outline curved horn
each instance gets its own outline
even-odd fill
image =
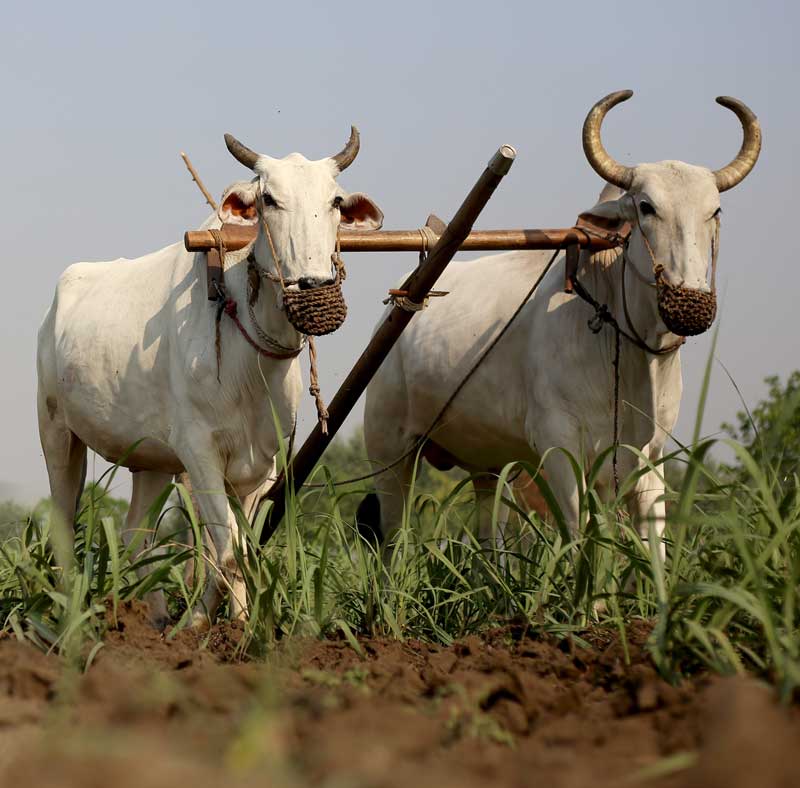
[[[601,140],[601,125],[608,111],[618,104],[627,100],[634,94],[630,89],[611,93],[596,103],[589,112],[583,125],[582,138],[583,148],[588,161],[593,168],[603,179],[625,190],[629,189],[633,178],[633,169],[617,162],[606,152]]]
[[[359,152],[360,144],[360,136],[358,130],[355,126],[351,126],[351,130],[350,137],[345,147],[338,153],[331,157],[336,164],[340,172],[347,168],[354,160]]]
[[[714,172],[717,187],[720,193],[737,185],[747,176],[754,166],[759,156],[762,142],[761,128],[756,116],[744,103],[732,97],[720,96],[715,100],[718,104],[734,112],[741,123],[743,130],[743,141],[737,156],[726,166]]]
[[[236,139],[233,135],[226,133],[224,137],[226,145],[230,153],[241,163],[252,170],[260,156],[245,146]]]

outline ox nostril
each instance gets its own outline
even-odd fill
[[[323,279],[320,277],[301,277],[298,281],[299,290],[308,290],[333,284],[335,280],[330,278]]]

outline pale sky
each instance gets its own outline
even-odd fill
[[[35,416],[35,335],[61,271],[72,262],[138,256],[174,242],[208,216],[202,199],[185,171],[178,152],[186,149],[214,194],[248,173],[226,152],[221,135],[228,130],[257,151],[280,157],[296,150],[316,159],[340,150],[353,122],[362,130],[362,153],[340,180],[346,189],[368,192],[386,212],[385,228],[416,228],[432,210],[448,220],[496,148],[504,142],[518,147],[518,160],[478,222],[480,228],[569,226],[596,198],[602,184],[582,156],[580,127],[591,104],[613,90],[633,88],[635,97],[608,117],[603,134],[609,152],[625,164],[674,158],[718,168],[734,157],[742,138],[736,117],[713,102],[720,93],[740,97],[759,115],[764,133],[764,150],[752,175],[723,197],[722,237],[718,276],[722,305],[717,353],[750,405],[764,395],[763,376],[786,375],[800,365],[795,341],[800,269],[796,248],[797,210],[792,202],[798,173],[798,5],[790,2],[469,2],[337,3],[83,2],[10,4],[4,9],[0,48],[0,94],[3,98],[1,215],[3,219],[2,378],[0,389],[0,497],[30,498],[48,493]],[[350,313],[344,328],[319,343],[322,390],[329,400],[367,340],[381,310],[384,291],[417,262],[414,255],[349,254],[345,291]],[[678,437],[689,438],[711,335],[691,340],[682,352],[685,386]],[[740,408],[738,394],[716,365],[704,425],[710,433]],[[301,438],[313,427],[313,408],[304,396]]]

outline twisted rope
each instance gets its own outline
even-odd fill
[[[407,290],[393,289],[388,291],[388,297],[381,302],[384,304],[391,304],[400,308],[408,312],[418,312],[424,310],[429,304],[430,297],[443,297],[449,294],[449,291],[437,291],[433,290],[429,292],[422,302],[415,302],[409,299]]]
[[[317,355],[314,338],[313,336],[308,339],[310,366],[310,380],[309,393],[314,397],[318,420],[323,435],[328,435],[328,424],[329,414],[325,404],[321,396],[321,392],[319,384],[317,366]]]

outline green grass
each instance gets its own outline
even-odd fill
[[[579,480],[582,529],[580,539],[571,543],[567,526],[538,468],[521,462],[502,469],[494,510],[495,525],[505,503],[512,514],[502,546],[480,544],[473,535],[476,514],[468,478],[448,477],[423,469],[416,477],[402,524],[383,551],[359,538],[354,522],[355,505],[369,486],[336,484],[336,479],[363,472],[357,442],[339,442],[310,480],[318,484],[288,498],[283,525],[264,549],[259,544],[269,503],[249,523],[238,510],[237,558],[247,586],[249,605],[243,647],[256,655],[265,654],[278,637],[341,635],[360,653],[359,635],[423,639],[444,644],[507,622],[524,623],[532,630],[570,636],[580,644],[582,632],[597,624],[616,627],[625,643],[626,622],[639,618],[652,622],[649,652],[662,675],[672,681],[703,668],[724,674],[752,672],[772,682],[785,701],[800,691],[800,487],[797,473],[788,473],[784,455],[773,467],[762,453],[726,440],[737,459],[733,470],[709,461],[714,442],[699,438],[710,372],[709,360],[692,444],[622,480],[618,499],[607,502],[596,491],[596,478],[610,451],[600,456],[583,479],[578,459],[569,458]],[[118,539],[125,508],[108,496],[114,470],[86,491],[75,534],[74,560],[56,562],[51,544],[61,544],[46,507],[0,542],[0,629],[84,664],[101,648],[105,628],[121,603],[162,587],[180,626],[186,625],[208,571],[215,571],[198,548],[202,529],[188,492],[177,484],[183,532],[164,534],[161,512],[171,490],[155,503],[139,539],[154,533],[153,544],[134,561]],[[667,479],[666,560],[631,527],[622,502],[640,474],[652,469]],[[520,468],[536,478],[551,510],[546,520],[520,506],[508,482]],[[136,568],[148,570],[140,580]]]
[[[797,478],[787,480],[757,465],[743,447],[730,443],[749,477],[725,481],[703,462],[712,444],[701,441],[695,448],[669,458],[685,464],[679,487],[668,491],[667,559],[663,563],[631,527],[618,502],[603,503],[590,482],[581,497],[587,526],[577,544],[570,544],[557,511],[547,522],[518,506],[507,487],[497,495],[512,507],[513,521],[502,547],[480,545],[471,533],[473,513],[468,478],[454,483],[441,499],[419,492],[390,546],[381,553],[358,537],[351,518],[340,512],[342,493],[322,467],[315,478],[328,480],[325,511],[319,512],[320,491],[303,492],[290,503],[283,526],[264,550],[257,547],[267,510],[263,508],[251,524],[240,517],[242,540],[239,556],[251,600],[245,640],[252,653],[265,653],[278,636],[341,634],[359,651],[357,636],[412,637],[443,643],[510,621],[525,622],[534,630],[574,635],[597,623],[623,628],[634,617],[654,622],[649,650],[661,673],[672,681],[703,666],[719,673],[752,671],[772,681],[786,700],[800,687],[800,505]],[[81,512],[76,533],[74,565],[65,573],[57,566],[50,548],[48,518],[34,519],[0,546],[0,626],[18,636],[78,660],[101,646],[104,628],[119,602],[142,596],[156,586],[166,589],[175,612],[190,610],[205,569],[188,540],[171,536],[160,539],[133,564],[118,538],[120,522],[102,506],[99,485]],[[198,535],[200,527],[188,496],[184,494],[186,529]],[[142,581],[134,573],[138,563],[151,570]],[[157,530],[160,500],[151,515],[150,527]],[[622,483],[620,496],[635,482],[635,475]],[[509,466],[502,473],[506,479],[518,466]],[[188,566],[195,566],[196,577],[186,577]]]

